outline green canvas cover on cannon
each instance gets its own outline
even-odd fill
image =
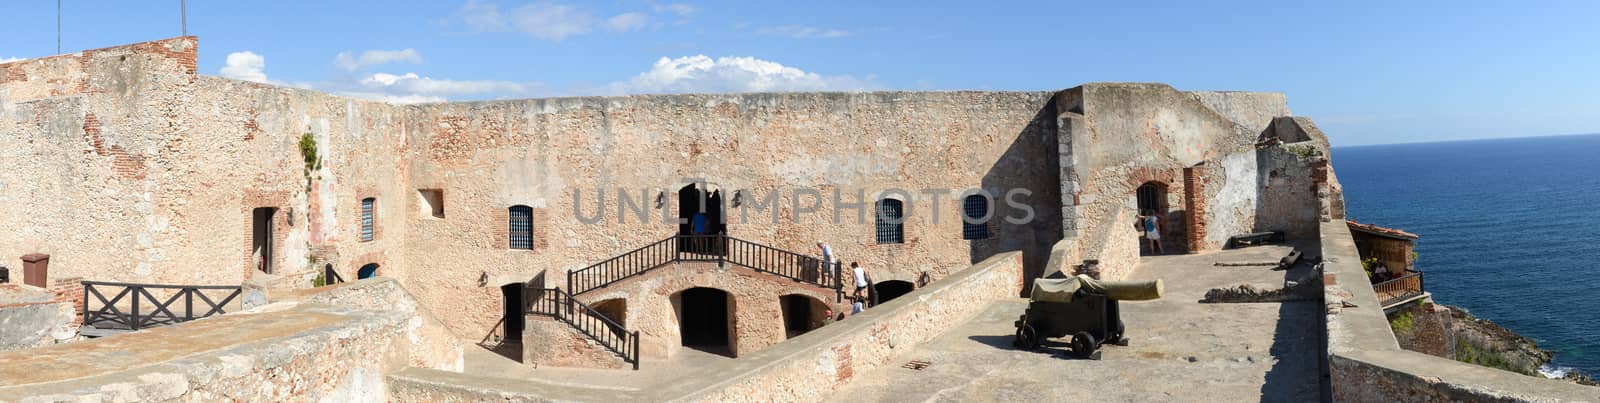
[[[1105,281],[1097,280],[1085,275],[1059,279],[1036,279],[1030,295],[1032,301],[1071,303],[1075,293],[1080,289],[1103,295],[1107,298],[1113,300],[1138,301],[1159,299],[1165,290],[1161,280],[1143,281]]]

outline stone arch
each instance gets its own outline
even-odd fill
[[[916,288],[914,283],[902,280],[887,280],[877,282],[873,284],[874,300],[874,305],[883,304],[909,293]]]
[[[382,266],[377,263],[368,263],[358,267],[356,280],[369,278],[377,276]]]
[[[670,297],[678,327],[681,346],[732,357],[737,354],[738,337],[734,320],[737,316],[737,307],[733,294],[718,288],[695,286],[673,293]]]
[[[826,303],[814,296],[798,293],[794,293],[779,296],[779,301],[783,322],[785,338],[792,338],[820,327],[829,308]]]
[[[589,305],[594,311],[624,327],[627,328],[627,298],[620,298],[607,299],[595,302]]]

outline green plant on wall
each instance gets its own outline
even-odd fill
[[[1285,150],[1295,155],[1301,159],[1312,159],[1317,157],[1321,154],[1316,148],[1309,145],[1292,145],[1288,146],[1285,146]]]
[[[1399,314],[1394,318],[1389,321],[1391,326],[1392,331],[1396,334],[1405,334],[1410,332],[1414,326],[1414,321],[1411,312],[1407,311]]]
[[[303,172],[307,182],[305,187],[309,193],[314,172],[320,168],[320,158],[318,154],[318,146],[313,134],[309,132],[305,132],[301,137],[298,143],[299,150],[304,160],[304,168]]]

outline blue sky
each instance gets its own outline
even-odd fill
[[[885,2],[517,1],[512,0],[251,2],[193,0],[188,6],[189,33],[200,36],[200,72],[399,102],[676,92],[840,90],[1052,90],[1094,81],[1158,81],[1187,90],[1284,91],[1295,114],[1313,117],[1338,145],[1351,145],[1600,132],[1600,2],[1340,2],[1336,5],[1278,1],[1242,2],[1010,2],[998,5],[928,1]],[[63,50],[70,52],[179,35],[178,0],[129,2],[64,0]],[[0,59],[40,57],[55,54],[55,1],[8,1],[0,18]]]

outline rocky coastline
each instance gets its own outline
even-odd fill
[[[1403,348],[1469,363],[1511,371],[1531,376],[1548,377],[1541,369],[1546,368],[1553,358],[1553,353],[1539,347],[1535,341],[1486,319],[1476,317],[1460,307],[1424,303],[1402,309],[1389,315],[1392,329]],[[1590,375],[1569,369],[1559,378],[1585,385],[1600,386]]]

